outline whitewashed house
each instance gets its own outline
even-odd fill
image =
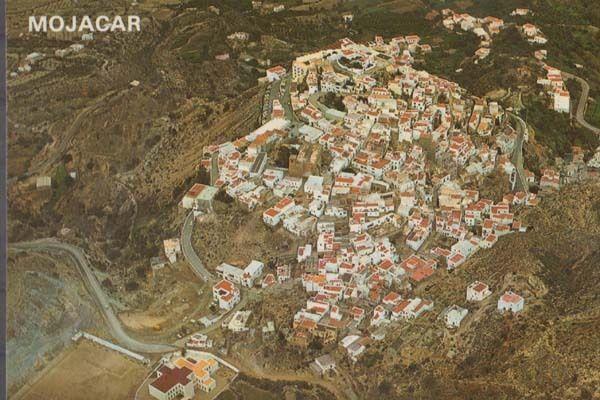
[[[488,285],[479,281],[475,281],[467,287],[466,298],[467,301],[476,302],[481,301],[491,295],[491,291]]]
[[[498,308],[499,312],[510,311],[514,313],[517,313],[523,310],[524,306],[524,298],[521,296],[509,290],[500,297],[498,301]]]
[[[460,307],[456,305],[452,305],[452,306],[446,309],[443,314],[443,318],[445,323],[448,328],[458,328],[463,320],[466,316],[468,314],[468,310],[464,308]]]

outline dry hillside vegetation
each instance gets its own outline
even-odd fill
[[[262,220],[262,213],[257,211],[250,212],[237,205],[218,202],[215,208],[216,214],[206,216],[197,224],[194,230],[194,246],[209,269],[213,269],[221,263],[226,262],[244,267],[253,259],[267,263],[276,259],[288,257],[296,252],[298,239],[281,228],[273,229],[266,226]]]
[[[8,366],[7,375],[9,382],[9,393],[20,386],[30,373],[43,367],[66,346],[70,344],[72,334],[79,329],[95,332],[99,329],[103,329],[102,318],[85,288],[75,267],[69,263],[58,262],[46,254],[27,254],[10,252],[8,260],[7,277],[9,281],[7,295],[7,353],[11,360]]]

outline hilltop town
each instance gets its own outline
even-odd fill
[[[548,167],[538,176],[523,167],[522,148],[530,132],[516,110],[502,108],[498,102],[473,96],[456,83],[412,67],[414,56],[431,50],[416,34],[385,39],[379,35],[366,44],[345,38],[324,49],[297,57],[288,68],[280,65],[267,69],[263,81],[275,95],[267,96],[263,126],[239,138],[206,146],[199,166],[209,181],[193,184],[179,206],[189,210],[200,223],[212,214],[217,192],[251,214],[261,214],[263,223],[273,232],[284,230],[297,246],[295,256],[278,258],[267,269],[265,260],[253,260],[247,265],[232,265],[226,259],[212,270],[218,281],[213,286],[213,300],[227,316],[222,326],[233,332],[247,332],[252,312],[236,307],[247,294],[298,281],[306,295],[300,307],[284,317],[287,344],[304,349],[333,345],[342,349],[350,363],[358,363],[369,346],[384,339],[394,326],[434,313],[441,329],[458,330],[478,303],[494,301],[496,314],[510,313],[527,319],[527,293],[509,286],[490,287],[487,276],[480,276],[461,289],[459,304],[439,303],[434,288],[421,298],[415,291],[438,273],[456,271],[478,252],[493,248],[502,236],[523,234],[528,228],[519,215],[559,190],[562,183],[582,181],[598,174],[594,159],[585,164],[581,148],[572,148],[573,158],[558,171]],[[444,25],[451,29],[457,24],[464,30],[474,29],[486,42],[504,26],[501,19],[491,17],[481,20],[444,9]],[[546,66],[548,77],[537,82],[550,88],[555,112],[569,112],[569,96],[559,70]],[[337,368],[331,354],[323,354],[310,365],[320,377]],[[522,33],[540,43],[540,32],[524,24]],[[263,334],[274,329],[272,322],[263,329]],[[288,155],[282,164],[280,154],[284,148]],[[514,13],[527,14],[528,10],[517,9]],[[476,55],[484,58],[483,46]],[[496,187],[490,189],[491,176]]]
[[[560,0],[512,1],[501,4],[401,0],[275,1],[138,0],[126,9],[140,13],[142,30],[131,36],[102,33],[19,33],[22,21],[12,24],[8,79],[14,104],[10,113],[10,256],[9,349],[15,362],[9,379],[15,399],[50,398],[78,399],[84,391],[90,398],[181,399],[288,399],[591,398],[600,395],[597,291],[600,231],[600,137],[595,44],[594,12],[583,26],[571,16],[555,25]],[[569,30],[586,45],[569,54],[557,29]],[[76,7],[104,7],[83,0]],[[26,3],[13,9],[26,13]]]

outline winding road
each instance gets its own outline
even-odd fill
[[[103,291],[99,282],[92,270],[85,252],[79,247],[69,244],[60,242],[54,239],[41,239],[36,241],[22,242],[9,244],[9,248],[17,251],[30,252],[58,252],[67,254],[77,267],[86,285],[86,287],[97,303],[107,323],[112,335],[117,341],[121,345],[132,351],[142,353],[163,353],[176,350],[176,347],[166,344],[150,343],[142,342],[132,337],[124,330],[120,321],[113,310],[108,297]]]
[[[529,186],[525,176],[523,162],[524,162],[523,155],[523,146],[524,136],[527,129],[526,123],[516,114],[511,113],[509,114],[517,123],[517,128],[518,134],[511,159],[511,162],[515,165],[517,174],[517,181],[515,185],[515,191],[520,191],[529,192]]]
[[[193,248],[191,240],[193,230],[194,218],[193,212],[190,212],[187,216],[184,222],[181,234],[181,239],[182,251],[185,258],[191,266],[194,273],[201,279],[206,282],[210,282],[215,280],[214,275],[206,269],[203,263]]]
[[[579,124],[597,134],[600,135],[600,128],[594,126],[590,124],[584,119],[586,107],[588,99],[590,87],[586,80],[572,74],[563,71],[562,74],[565,79],[574,79],[580,83],[582,89],[580,97],[575,115],[576,120]]]
[[[61,242],[52,238],[8,244],[11,250],[22,252],[52,252],[66,254],[77,268],[89,292],[96,302],[106,321],[112,335],[119,344],[134,352],[153,354],[154,353],[164,353],[174,351],[177,347],[166,344],[142,342],[132,337],[126,332],[111,305],[109,298],[103,290],[100,283],[94,273],[84,250],[77,246]],[[191,266],[194,272],[198,277],[207,282],[215,281],[215,277],[205,267],[193,248],[191,241],[194,220],[192,212],[186,218],[182,230],[182,248],[184,256]],[[240,302],[240,307],[246,302]]]

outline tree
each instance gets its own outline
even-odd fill
[[[419,140],[419,144],[422,148],[425,153],[427,160],[431,163],[435,162],[436,147],[435,143],[433,141],[430,137],[424,137]]]
[[[310,342],[309,347],[312,350],[318,351],[322,350],[323,346],[321,342],[318,339],[314,339]]]
[[[378,386],[377,390],[379,395],[384,396],[389,395],[392,389],[392,386],[388,381],[384,380]]]
[[[335,93],[327,92],[323,98],[323,104],[325,104],[328,108],[332,108],[337,110],[339,111],[343,111],[347,110],[343,102],[343,98]]]
[[[275,163],[277,167],[283,168],[287,168],[289,164],[290,152],[289,148],[285,146],[283,146],[278,149]]]

